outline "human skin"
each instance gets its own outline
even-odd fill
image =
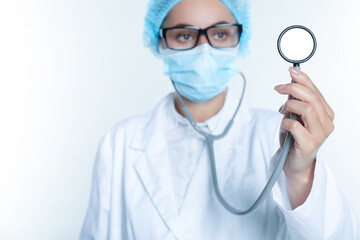
[[[291,132],[295,140],[294,145],[287,159],[283,169],[286,175],[290,202],[293,209],[303,204],[306,200],[311,190],[314,177],[314,172],[317,152],[322,144],[334,129],[333,121],[334,117],[334,113],[320,92],[307,75],[299,70],[292,68],[288,68],[294,83],[279,85],[274,88],[279,94],[292,95],[295,99],[288,99],[279,110],[284,116],[281,126],[280,141],[282,145],[287,130]],[[236,20],[228,8],[220,0],[184,0],[179,3],[170,11],[163,24],[163,28],[183,25],[204,28],[220,23],[236,23]],[[203,122],[215,115],[220,110],[224,103],[226,94],[226,89],[223,92],[208,101],[201,103],[196,103],[184,98],[184,101],[190,113],[196,122]],[[179,102],[178,98],[175,98],[175,108],[182,116],[186,117]],[[299,115],[298,121],[289,119],[290,111]],[[198,45],[208,43],[206,38],[203,34],[199,40]],[[165,40],[161,38],[160,47],[166,48]]]

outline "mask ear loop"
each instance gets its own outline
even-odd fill
[[[255,211],[266,198],[270,192],[272,188],[276,182],[282,170],[294,140],[290,132],[287,133],[285,140],[279,159],[273,172],[263,190],[252,206],[247,210],[243,211],[235,208],[228,204],[221,194],[219,188],[216,170],[216,166],[214,154],[214,149],[213,145],[214,141],[220,139],[226,135],[229,131],[233,123],[234,118],[237,114],[240,107],[243,99],[246,86],[246,79],[243,73],[239,72],[243,79],[244,85],[240,99],[237,107],[231,119],[222,133],[218,135],[213,135],[202,130],[196,123],[192,117],[173,81],[171,80],[178,97],[182,106],[184,112],[191,125],[199,134],[203,135],[206,139],[209,154],[211,169],[213,186],[214,186],[215,193],[219,201],[223,206],[226,209],[230,212],[237,215],[247,215]]]

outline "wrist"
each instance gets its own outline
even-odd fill
[[[312,164],[305,170],[299,171],[292,171],[288,169],[284,171],[286,176],[289,196],[292,209],[294,209],[301,205],[305,202],[309,195],[311,191],[313,183],[314,177],[314,173],[316,160],[313,160]]]
[[[288,181],[291,180],[289,181],[300,183],[308,183],[313,181],[315,167],[316,163],[316,159],[314,159],[308,167],[304,169],[293,169],[285,166],[283,169],[286,177]]]

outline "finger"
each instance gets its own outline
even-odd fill
[[[318,97],[316,93],[317,92],[315,92],[309,88],[298,83],[287,83],[289,84],[285,84],[279,85],[274,88],[277,92],[281,94],[285,94],[292,95],[293,97],[302,101],[305,101],[309,103],[313,102],[315,100],[319,100],[318,102],[321,100],[319,99],[315,99]]]
[[[290,118],[290,116],[291,112],[284,107],[284,108],[281,109],[280,114],[281,112],[284,116],[284,118]],[[297,119],[304,127],[304,123],[301,117],[298,117]],[[296,115],[295,112],[294,114]]]
[[[295,113],[300,116],[301,119],[305,128],[306,129],[312,134],[316,136],[320,135],[321,134],[322,136],[323,128],[321,122],[319,121],[319,117],[317,112],[314,106],[308,103],[299,101],[297,100],[289,100],[285,103],[282,114],[286,111]]]
[[[301,146],[306,146],[310,138],[311,140],[311,136],[309,133],[298,121],[287,118],[285,118],[282,120],[281,127],[291,132],[292,136],[293,136],[296,143]]]
[[[291,67],[289,67],[289,71],[291,76],[295,82],[303,85],[315,91],[320,93],[316,86],[315,85],[311,80],[307,74],[295,68]]]
[[[327,113],[332,120],[334,120],[334,112],[327,102],[322,94],[316,86],[311,80],[309,76],[305,73],[298,70],[294,68],[289,68],[290,74],[294,82],[301,84],[310,88],[318,94],[320,99],[323,103]]]
[[[289,69],[290,74],[292,78],[295,82],[305,86],[311,89],[318,94],[318,95],[320,99],[323,103],[326,111],[329,116],[333,121],[334,119],[334,112],[327,102],[322,94],[307,74],[295,68],[291,67]]]
[[[285,115],[284,116],[284,117],[289,118],[290,116],[290,112],[285,109],[285,104],[283,105],[279,108],[279,112]]]
[[[276,86],[275,89],[278,93],[283,94],[287,94],[291,95],[297,99],[314,105],[316,110],[319,114],[319,118],[323,123],[327,122],[329,116],[322,101],[320,99],[318,95],[312,90],[307,87],[304,86],[297,83],[288,83],[290,84],[280,85]]]

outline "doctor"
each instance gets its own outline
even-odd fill
[[[191,127],[182,110],[181,104],[175,93],[169,94],[149,113],[119,122],[101,139],[94,167],[91,197],[80,239],[139,239],[149,240],[172,239],[249,239],[253,240],[260,239],[312,239],[358,239],[359,231],[355,216],[346,200],[338,190],[331,174],[322,158],[317,156],[318,150],[333,130],[334,113],[320,92],[306,74],[293,68],[289,68],[290,75],[295,82],[274,87],[277,93],[294,96],[297,100],[287,100],[278,113],[241,107],[228,134],[214,145],[220,190],[227,201],[237,209],[247,209],[259,195],[269,176],[278,157],[283,137],[288,130],[294,135],[295,142],[280,177],[267,200],[252,215],[238,216],[229,212],[218,202],[212,186],[208,155],[204,138]],[[180,94],[194,119],[203,130],[215,134],[222,132],[236,108],[238,97],[226,85],[237,72],[233,61],[246,53],[250,30],[248,3],[243,0],[151,0],[145,22],[145,44],[158,56],[164,60],[164,70]],[[297,121],[288,118],[290,112],[298,114],[301,118]]]

